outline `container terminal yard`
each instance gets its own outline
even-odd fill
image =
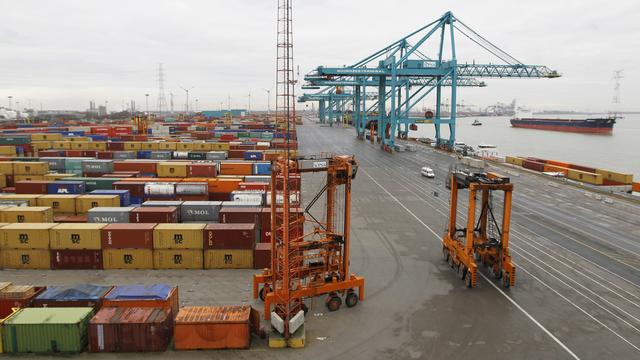
[[[45,120],[31,115],[6,119],[0,125],[0,358],[16,355],[40,358],[63,355],[80,358],[361,359],[505,359],[509,358],[560,359],[638,358],[640,354],[640,202],[636,195],[639,184],[630,174],[519,153],[503,157],[471,153],[456,140],[456,99],[459,87],[485,87],[485,78],[558,79],[561,73],[544,65],[526,65],[486,39],[450,11],[394,42],[348,66],[319,65],[305,75],[303,85],[293,60],[292,0],[278,0],[275,114],[238,111],[188,111],[188,89],[186,110],[177,119],[158,111],[108,117]],[[499,62],[462,61],[456,57],[456,39],[465,37],[496,58]],[[434,139],[409,138],[419,124],[435,129]],[[435,109],[419,113],[416,107],[429,95],[435,99]],[[296,102],[318,104],[318,111],[296,111]],[[424,44],[435,45],[435,56],[426,57]]]

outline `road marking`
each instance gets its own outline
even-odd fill
[[[559,345],[574,359],[579,359],[579,357],[561,341],[515,301],[510,297],[501,289],[498,287],[483,274],[478,272],[482,277],[511,303],[553,340]],[[439,240],[440,236],[410,210],[383,186],[379,183],[364,169],[359,169],[367,176],[379,187],[397,203],[406,211],[435,236]]]

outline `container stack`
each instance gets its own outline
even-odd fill
[[[135,224],[109,224],[102,228],[102,239],[103,263],[104,269],[153,269],[153,240],[155,223],[137,223]]]
[[[51,266],[50,247],[50,230],[57,225],[53,223],[15,223],[3,225],[0,229],[0,267],[7,269],[49,269]]]
[[[154,269],[203,269],[203,236],[204,224],[158,224],[154,229],[153,245],[154,249]]]
[[[253,268],[253,254],[256,242],[256,225],[252,223],[245,224],[239,223],[225,224],[211,224],[204,226],[204,259],[205,269]]]
[[[103,269],[103,264],[102,244],[101,237],[101,230],[107,225],[94,223],[78,224],[69,223],[67,224],[60,224],[51,229],[51,269]]]

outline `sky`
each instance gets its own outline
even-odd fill
[[[233,108],[247,108],[251,93],[251,109],[267,109],[267,90],[275,87],[276,0],[216,0],[146,1],[0,0],[0,106],[8,106],[8,96],[13,96],[13,104],[51,109],[87,109],[90,100],[103,105],[107,100],[109,110],[121,110],[124,102],[135,100],[139,109],[144,110],[145,94],[149,94],[149,108],[155,110],[158,96],[158,63],[165,67],[165,92],[168,101],[173,92],[175,110],[184,110],[185,92],[179,87],[194,88],[190,93],[191,109],[197,97],[199,110],[227,108],[229,99]],[[470,0],[294,0],[294,60],[302,76],[320,65],[337,66],[352,64],[450,11],[471,28],[525,64],[543,64],[563,74],[559,79],[487,79],[488,87],[459,89],[458,96],[464,104],[482,106],[517,99],[518,104],[534,110],[549,109],[592,111],[621,110],[640,110],[640,70],[638,62],[640,51],[640,3],[636,0],[603,1],[599,0],[478,1]],[[458,36],[456,51],[459,62],[498,62],[479,47]],[[613,105],[614,86],[613,70],[624,69],[619,104]]]

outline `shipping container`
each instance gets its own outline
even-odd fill
[[[89,160],[84,160],[82,163],[82,167],[83,173],[110,173],[114,171],[114,164],[113,160],[105,159],[93,159]]]
[[[153,223],[138,223],[136,224],[109,224],[102,229],[102,249],[124,249],[128,248],[141,249],[153,249],[153,230],[157,224]]]
[[[91,320],[89,326],[89,352],[144,352],[165,351],[173,336],[173,319],[164,309],[150,308],[129,308],[103,307]]]
[[[577,170],[582,172],[591,173],[596,173],[596,169],[594,168],[584,166],[575,164],[569,164],[569,167],[572,169]]]
[[[601,169],[596,169],[596,173],[602,175],[603,180],[608,180],[627,185],[631,185],[633,182],[633,174],[627,174]]]
[[[144,184],[144,197],[147,199],[173,199],[176,195],[176,184],[172,182],[149,182]]]
[[[103,250],[103,266],[105,270],[110,269],[153,269],[153,250],[149,249],[138,249],[125,248],[121,249],[107,249]]]
[[[226,179],[217,177],[219,178],[211,179],[209,181],[209,193],[226,193],[230,194],[231,192],[239,189],[239,185],[244,179]]]
[[[7,201],[21,201],[19,200],[26,201],[29,205],[30,206],[38,206],[38,198],[43,195],[37,194],[0,194],[0,200]]]
[[[18,182],[27,181],[45,181],[45,179],[43,175],[13,175],[13,178],[14,184]]]
[[[183,178],[187,176],[187,165],[191,164],[188,162],[162,162],[157,164],[157,173],[159,177],[176,177]]]
[[[140,181],[132,182],[118,181],[113,184],[113,188],[119,190],[128,190],[131,198],[144,198],[145,182]]]
[[[209,222],[218,222],[219,217],[219,213],[222,203],[221,201],[186,201],[182,203],[180,210],[181,222],[200,222],[204,223]]]
[[[157,174],[157,162],[149,161],[133,161],[127,160],[129,161],[118,161],[114,162],[114,171],[139,171],[144,174]]]
[[[181,307],[175,322],[175,350],[236,349],[249,349],[251,340],[251,306],[245,306],[197,307]]]
[[[88,344],[87,334],[89,321],[94,312],[91,307],[69,307],[65,308],[27,308],[19,310],[3,323],[3,347],[5,353],[81,353]]]
[[[15,190],[16,194],[48,194],[48,185],[52,182],[43,180],[25,180],[21,179],[16,176],[15,183]]]
[[[570,179],[591,184],[596,185],[603,185],[603,176],[600,174],[598,174],[582,171],[571,169],[569,169],[567,177]]]
[[[51,250],[51,269],[103,269],[102,250]]]
[[[153,251],[154,263],[154,269],[203,269],[203,253],[202,249],[157,249]]]
[[[5,208],[0,210],[0,221],[8,223],[40,223],[53,222],[53,212],[51,207],[42,207],[34,206],[32,207],[13,207]]]
[[[142,207],[133,209],[130,213],[130,223],[174,223],[178,222],[178,212],[176,207]]]
[[[54,286],[49,286],[33,300],[33,307],[88,307],[98,309],[101,305],[102,299],[112,286],[105,286],[89,284],[74,284],[76,285]]]
[[[10,285],[0,290],[0,319],[5,318],[13,312],[12,309],[17,309],[31,306],[32,300],[46,288],[42,287],[38,287],[30,285]]]
[[[259,243],[255,245],[254,256],[254,269],[260,269],[271,268],[271,243]]]
[[[219,171],[220,175],[253,175],[253,162],[221,162]]]
[[[76,210],[77,214],[86,214],[89,209],[96,207],[120,207],[120,196],[116,195],[81,195],[76,198]]]
[[[43,162],[27,161],[23,162],[21,161],[17,161],[13,163],[14,168],[13,169],[13,175],[46,175],[49,171],[49,166],[48,162]]]
[[[248,223],[256,225],[256,231],[260,230],[263,209],[260,207],[247,207],[227,206],[223,206],[219,213],[219,223]]]
[[[203,249],[203,231],[205,227],[205,224],[158,224],[154,229],[153,241],[154,249]]]
[[[36,199],[37,206],[46,207],[51,207],[54,215],[76,215],[76,199],[79,195],[42,195]]]
[[[142,284],[135,284],[131,285],[118,285],[113,287],[105,296],[103,302],[103,306],[107,307],[135,307],[146,308],[150,307],[161,308],[170,313],[174,317],[177,315],[179,307],[179,290],[177,286],[172,286],[164,284],[154,284],[150,285]]]
[[[93,190],[90,194],[97,195],[118,195],[120,198],[120,206],[122,207],[126,207],[130,205],[130,198],[129,191],[127,190]]]
[[[253,249],[216,249],[212,250],[204,250],[204,269],[252,269],[254,265],[253,258]]]
[[[92,223],[129,223],[130,219],[130,213],[135,207],[97,207],[89,210],[87,214],[87,222]]]
[[[51,236],[51,241],[50,248],[56,250],[62,250],[69,249],[80,250],[84,249],[89,250],[99,250],[102,248],[101,241],[101,230],[108,224],[87,223],[81,224],[65,223],[67,224],[59,224],[50,230]]]
[[[1,238],[0,236],[0,248],[5,249],[43,249],[48,250],[50,245],[50,229],[57,225],[54,223],[14,223],[3,226],[0,229]]]
[[[217,176],[217,169],[216,164],[212,163],[196,163],[187,165],[187,176],[191,178],[192,177],[198,177],[213,178]]]
[[[568,169],[566,168],[561,167],[553,165],[547,165],[549,164],[545,165],[544,166],[544,172],[557,172],[561,173],[565,176],[567,176],[568,172]]]
[[[505,159],[506,162],[510,164],[518,166],[522,166],[523,162],[523,159],[518,157],[508,156],[506,156]]]
[[[97,178],[77,178],[73,180],[79,180],[84,181],[85,185],[85,191],[90,192],[96,190],[109,190],[115,187],[113,185],[121,180],[119,178],[107,177],[101,177]]]
[[[0,267],[7,269],[50,269],[50,254],[49,250],[39,249],[3,249],[0,253]]]
[[[47,194],[83,194],[85,191],[85,183],[82,181],[74,181],[70,179],[62,180],[56,181],[47,185]]]

